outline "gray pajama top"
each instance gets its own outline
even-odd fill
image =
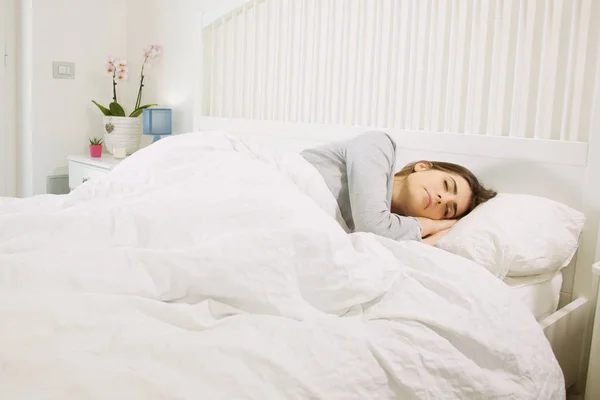
[[[349,140],[333,143],[303,151],[301,155],[319,171],[338,203],[342,215],[349,229],[356,232],[369,232],[396,240],[421,240],[421,225],[415,218],[397,215],[391,212],[391,203],[395,170],[396,145],[392,138],[383,132],[367,132]]]

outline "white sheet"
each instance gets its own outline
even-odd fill
[[[510,287],[512,292],[531,312],[538,321],[553,313],[557,310],[560,298],[560,292],[563,281],[562,272],[556,274],[514,278],[505,278],[504,282]]]
[[[347,235],[334,218],[338,208],[317,172],[297,155],[277,156],[220,135],[203,133],[167,138],[125,160],[106,178],[89,181],[68,196],[1,201],[0,216],[0,393],[6,399],[198,399],[272,399],[295,398],[334,399],[564,399],[563,375],[538,324],[503,284],[477,264],[417,242],[397,243],[367,234]]]

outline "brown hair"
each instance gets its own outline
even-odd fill
[[[468,183],[472,192],[472,195],[468,206],[465,215],[471,212],[477,206],[493,198],[497,195],[497,192],[493,190],[485,188],[471,171],[460,165],[446,162],[432,161],[418,161],[406,165],[402,170],[395,174],[396,176],[405,177],[415,172],[415,166],[419,163],[425,163],[429,165],[431,170],[437,170],[458,175],[464,178]]]

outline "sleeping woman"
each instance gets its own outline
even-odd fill
[[[421,240],[432,245],[450,230],[458,219],[469,213],[478,205],[494,197],[497,192],[484,188],[472,172],[459,165],[442,162],[422,161],[409,164],[396,173],[395,167],[396,153],[396,144],[385,132],[367,132],[347,141],[338,142],[303,151],[301,155],[320,172],[337,201],[343,218],[352,232],[370,232],[396,240]]]

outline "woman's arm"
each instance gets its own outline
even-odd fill
[[[422,229],[422,236],[424,238],[437,233],[441,231],[445,231],[448,230],[456,224],[457,220],[433,220],[428,218],[418,217],[416,218],[421,225]]]
[[[421,240],[422,236],[420,223],[414,218],[401,216],[391,213],[388,198],[388,181],[392,172],[395,158],[395,144],[389,136],[382,132],[370,132],[361,135],[348,142],[346,153],[346,168],[351,209],[356,231],[370,232],[396,240]]]
[[[450,228],[447,229],[443,230],[429,236],[424,239],[423,238],[423,242],[430,245],[434,245],[452,229]]]

